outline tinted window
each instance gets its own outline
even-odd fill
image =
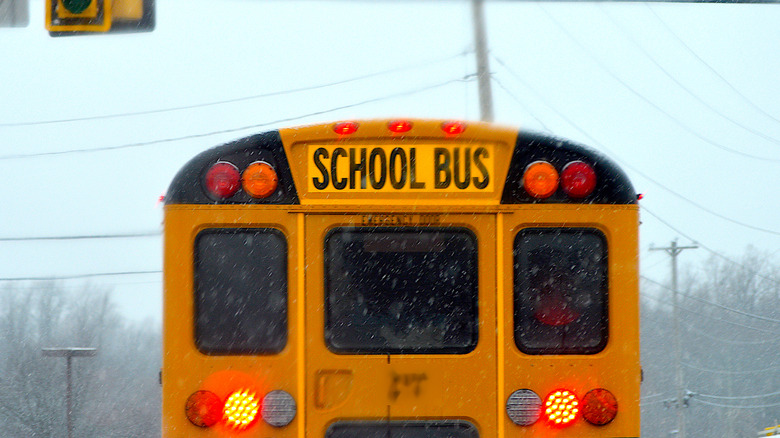
[[[410,421],[406,422],[398,421],[386,422],[339,422],[330,426],[326,433],[326,438],[478,438],[479,434],[474,426],[466,422],[426,422],[420,421],[416,422]]]
[[[477,302],[478,294],[476,237],[466,229],[414,228],[339,228],[330,232],[325,241],[326,289],[326,305],[325,338],[328,346],[332,351],[350,353],[464,353],[472,350],[477,344]]]
[[[210,229],[198,234],[195,245],[195,340],[200,351],[213,354],[274,353],[283,350],[287,340],[287,248],[285,238],[280,231],[272,229]]]
[[[600,231],[593,229],[550,228],[523,229],[516,237],[514,245],[514,319],[515,341],[520,350],[529,354],[590,354],[603,350],[607,340],[607,250],[606,239]]]

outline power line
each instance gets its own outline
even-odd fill
[[[109,234],[87,235],[77,235],[55,236],[36,236],[14,237],[0,237],[0,242],[31,241],[83,240],[96,239],[138,238],[141,237],[154,237],[161,236],[161,231],[148,231],[150,232],[130,233]]]
[[[780,145],[780,140],[753,129],[733,119],[714,107],[686,86],[660,64],[638,41],[606,11],[602,5],[599,5],[601,12],[611,21],[613,25],[621,31],[626,38],[630,41],[661,71],[671,80],[692,97],[706,107],[719,116],[744,130],[775,144]]]
[[[70,275],[54,276],[41,276],[19,277],[10,277],[0,278],[0,281],[5,281],[9,282],[18,281],[51,281],[64,280],[88,278],[96,277],[113,276],[135,275],[156,274],[161,274],[162,270],[148,270],[146,271],[133,271],[113,272],[91,273]]]
[[[748,345],[752,346],[769,344],[776,345],[780,342],[780,340],[774,339],[765,339],[757,341],[742,341],[720,338],[713,336],[704,331],[697,328],[693,325],[684,321],[682,321],[689,331],[694,332],[700,336],[704,337],[716,342],[734,345]]]
[[[6,160],[28,158],[47,156],[54,156],[78,153],[87,153],[125,149],[179,141],[207,137],[216,135],[233,133],[244,130],[260,128],[320,115],[390,99],[408,96],[443,87],[454,83],[468,81],[468,79],[460,78],[434,84],[407,91],[370,99],[355,103],[318,111],[310,113],[247,126],[184,136],[113,146],[95,148],[77,149],[27,154],[20,154],[0,156],[0,160]]]
[[[689,240],[697,242],[698,245],[710,253],[746,270],[749,273],[755,276],[780,285],[780,281],[774,278],[765,276],[757,271],[749,268],[746,266],[714,250],[699,242],[698,240],[691,237],[666,221],[643,205],[641,210],[645,211],[665,225],[669,228],[678,233]]]
[[[768,397],[780,395],[780,391],[771,393],[763,394],[747,396],[722,396],[696,393],[696,397],[703,397],[719,399],[728,400],[742,400],[763,398]]]
[[[499,58],[494,55],[494,59],[510,73],[515,78],[531,91],[549,108],[570,125],[579,131],[595,145],[599,147],[609,154],[623,166],[633,171],[664,190],[703,211],[727,221],[746,228],[775,235],[780,235],[780,231],[773,230],[759,227],[739,221],[716,212],[706,207],[675,191],[651,177],[641,170],[619,158],[616,154],[592,136],[586,131],[564,114],[559,111],[545,100],[541,94],[532,87]]]
[[[689,309],[682,306],[678,307],[683,310],[692,314],[716,321],[718,321],[735,326],[748,329],[765,333],[769,333],[775,335],[780,336],[780,332],[754,327],[726,320],[692,310]],[[652,299],[665,305],[671,306],[672,304],[661,299],[645,293],[640,292],[640,295],[646,298]]]
[[[705,400],[698,399],[697,401],[708,405],[725,408],[738,409],[761,409],[780,406],[780,402],[772,404],[739,406],[719,404],[717,403],[709,402]]]
[[[686,367],[694,370],[706,372],[710,373],[723,374],[754,374],[766,372],[771,371],[775,371],[780,370],[780,367],[771,367],[760,370],[748,370],[740,371],[722,370],[712,369],[701,367],[695,366],[688,363],[682,362],[682,365]]]
[[[517,97],[495,76],[491,76],[491,79],[512,98],[517,103],[521,106],[526,113],[527,113],[543,127],[547,132],[552,132],[544,123],[544,122],[534,115],[530,108]]]
[[[723,76],[701,57],[687,44],[677,34],[655,10],[651,7],[649,3],[645,3],[645,5],[656,18],[683,47],[714,74],[718,78],[729,87],[747,103],[756,110],[771,119],[780,123],[780,119],[777,118],[768,113],[737,89],[734,85]]]
[[[85,121],[99,120],[135,116],[157,114],[227,104],[260,99],[315,90],[367,79],[374,77],[427,66],[451,60],[469,54],[470,50],[466,50],[457,54],[442,58],[422,63],[394,68],[336,81],[316,85],[254,95],[197,104],[142,111],[118,113],[83,117],[24,122],[0,123],[0,127],[37,126],[41,125]]]
[[[716,142],[704,136],[666,111],[657,104],[639,92],[613,72],[590,50],[573,35],[551,14],[540,4],[535,3],[562,32],[579,47],[603,70],[633,94],[664,115],[681,128],[706,143],[728,152],[738,155],[763,161],[780,162],[780,158],[763,157],[747,153],[737,150]]]
[[[677,291],[676,292],[680,295],[693,300],[696,301],[714,306],[724,310],[729,311],[741,315],[764,321],[776,323],[780,323],[780,320],[761,316],[742,311],[718,304],[714,302]],[[664,285],[643,275],[640,275],[641,278],[667,290],[674,291],[675,290]]]

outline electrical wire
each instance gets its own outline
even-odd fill
[[[491,80],[503,90],[517,103],[522,107],[524,111],[528,114],[541,125],[546,132],[551,133],[551,131],[544,122],[534,115],[533,111],[514,94],[495,76],[491,75]]]
[[[749,374],[756,374],[771,371],[775,371],[780,370],[780,367],[771,367],[760,370],[746,370],[742,371],[722,370],[712,369],[701,367],[696,366],[685,362],[681,362],[682,365],[688,368],[699,371],[718,374],[736,375]]]
[[[770,277],[764,275],[755,270],[751,269],[744,265],[712,249],[698,241],[672,225],[646,207],[647,206],[641,205],[642,210],[648,213],[667,227],[689,240],[698,244],[702,248],[714,255],[721,258],[726,261],[742,268],[752,275],[777,284],[780,284],[780,280]]]
[[[780,395],[780,391],[771,393],[763,394],[747,396],[723,396],[704,394],[700,393],[696,393],[696,397],[703,397],[719,399],[726,400],[743,400],[763,398],[768,397]]]
[[[27,154],[19,154],[0,156],[0,160],[6,160],[50,156],[55,156],[79,153],[90,153],[102,151],[109,151],[147,146],[158,144],[174,142],[237,132],[250,129],[255,129],[325,114],[390,99],[412,95],[460,82],[469,80],[461,77],[461,79],[454,79],[403,92],[388,95],[381,97],[369,99],[359,102],[300,115],[252,125],[178,137],[126,144],[122,145],[94,148],[77,149]]]
[[[679,43],[683,47],[702,64],[746,102],[750,106],[768,118],[780,123],[780,119],[773,116],[761,108],[741,92],[729,81],[700,56],[687,44],[683,40],[668,24],[650,5],[649,3],[644,3],[647,8],[656,18]]]
[[[704,136],[666,111],[657,104],[639,92],[613,72],[590,50],[572,34],[551,14],[542,6],[536,1],[535,5],[540,8],[557,27],[572,41],[579,47],[603,70],[619,83],[633,94],[665,116],[681,128],[706,143],[725,151],[748,158],[756,159],[761,161],[780,162],[780,158],[766,157],[758,156],[734,149],[714,141]]]
[[[597,140],[563,113],[559,111],[545,100],[541,94],[532,87],[508,66],[501,59],[494,55],[493,58],[511,74],[515,78],[541,99],[539,100],[570,125],[579,131],[595,145],[611,155],[614,160],[619,162],[623,166],[633,171],[664,190],[690,204],[705,212],[737,225],[757,231],[775,235],[780,235],[780,231],[769,229],[759,227],[736,220],[716,212],[690,199],[659,182],[634,166],[621,159],[610,149]]]
[[[464,57],[474,50],[466,50],[457,54],[422,63],[394,68],[341,80],[316,85],[235,98],[197,104],[142,111],[129,112],[72,118],[24,122],[0,123],[0,127],[37,126],[51,124],[98,120],[172,112],[240,102],[260,99],[315,90],[344,84],[402,71],[414,69],[448,61],[460,57]]]
[[[772,334],[780,337],[780,332],[754,327],[726,320],[709,315],[698,312],[687,308],[683,306],[678,306],[678,308],[692,314],[716,321],[718,321],[738,327],[744,328],[760,332]],[[640,291],[640,295],[668,306],[673,306],[673,304],[654,296],[641,292]]]
[[[707,102],[680,81],[665,68],[616,20],[610,15],[602,5],[598,5],[601,11],[616,28],[620,30],[623,35],[636,47],[661,71],[678,86],[688,94],[704,106],[722,118],[728,121],[734,125],[750,133],[780,146],[780,141],[776,138],[753,129],[731,118]]]
[[[695,327],[695,326],[684,321],[680,321],[687,327],[687,329],[703,337],[719,343],[722,343],[734,345],[748,345],[752,346],[769,344],[776,345],[780,344],[780,340],[776,339],[767,339],[756,341],[742,341],[719,338],[711,335],[706,332]]]
[[[643,275],[640,275],[641,278],[662,288],[677,293],[683,297],[719,308],[728,311],[744,316],[764,321],[775,323],[780,323],[780,320],[766,317],[742,311],[718,304],[714,302],[677,291]]]
[[[163,234],[159,231],[149,231],[151,232],[129,233],[110,234],[88,235],[78,235],[56,236],[36,236],[14,237],[0,237],[0,242],[33,241],[79,240],[100,239],[134,238],[145,237],[157,237]]]
[[[780,406],[780,402],[772,404],[758,405],[738,406],[730,405],[726,405],[717,403],[709,402],[705,400],[697,399],[698,402],[708,405],[725,408],[740,409],[761,409]]]
[[[0,281],[12,282],[21,281],[51,281],[64,280],[111,276],[137,275],[154,274],[161,274],[162,270],[148,270],[144,271],[135,271],[113,272],[91,273],[70,275],[54,276],[40,276],[18,277],[10,277],[0,278]]]

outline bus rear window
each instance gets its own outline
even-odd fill
[[[336,228],[328,234],[325,241],[325,337],[329,350],[340,353],[398,354],[403,353],[444,353],[462,354],[474,349],[478,339],[477,325],[478,276],[476,236],[465,228]]]
[[[197,236],[195,243],[195,339],[199,351],[209,354],[270,354],[279,352],[285,347],[287,340],[287,246],[283,233],[274,229],[225,229],[207,229]]]
[[[595,229],[581,228],[531,228],[522,230],[517,234],[514,244],[514,321],[515,341],[518,348],[526,354],[591,354],[601,351],[607,343],[607,244],[603,233]]]
[[[338,422],[331,425],[325,434],[325,438],[479,438],[478,430],[472,424],[464,421],[391,421],[373,422],[369,421],[361,422],[356,421],[352,422]]]

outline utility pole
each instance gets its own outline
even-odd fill
[[[677,433],[676,438],[685,438],[683,410],[687,405],[684,401],[685,394],[681,361],[681,343],[679,327],[678,293],[677,272],[677,256],[685,249],[697,249],[698,245],[682,246],[678,246],[676,238],[669,247],[656,248],[651,245],[650,250],[655,251],[659,250],[666,251],[671,257],[672,284],[673,324],[675,347],[676,386],[677,398],[676,409],[677,407]]]
[[[471,0],[474,27],[475,49],[477,64],[477,72],[480,106],[480,117],[482,121],[489,122],[493,122],[493,110],[491,84],[485,28],[484,11],[483,5],[485,0]]]
[[[66,357],[66,404],[67,424],[68,438],[73,438],[72,405],[72,366],[71,361],[72,357],[91,357],[97,354],[97,348],[43,348],[42,351],[43,356],[54,357]]]

